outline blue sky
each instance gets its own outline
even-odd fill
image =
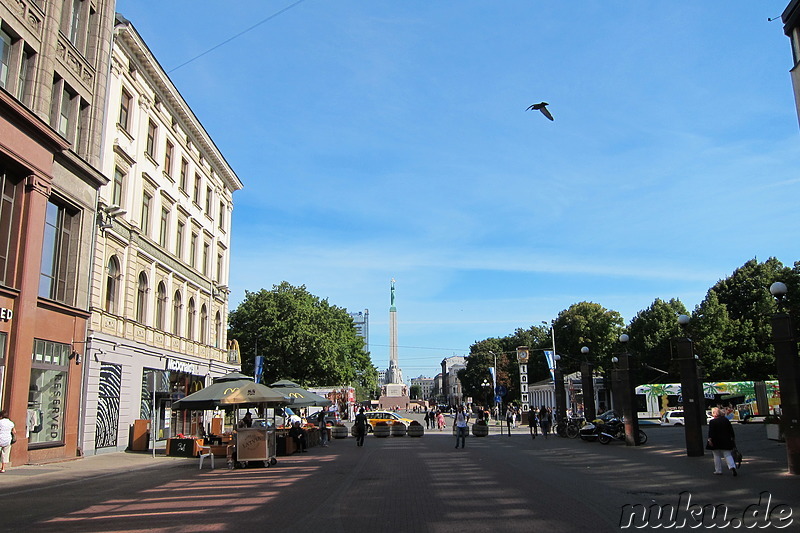
[[[767,22],[785,9],[788,0],[554,1],[304,0],[271,20],[169,74],[246,187],[235,195],[231,265],[232,308],[250,291],[268,288],[285,280],[350,311],[370,310],[370,351],[379,369],[388,366],[389,280],[396,278],[400,364],[406,378],[436,374],[442,357],[467,354],[470,344],[555,318],[560,311],[579,301],[592,301],[620,312],[627,322],[656,299],[678,298],[693,309],[712,285],[751,258],[776,257],[788,265],[798,259],[800,135],[790,79],[791,51],[780,21]],[[235,2],[117,0],[117,9],[134,24],[167,72],[295,2],[239,0]],[[554,122],[526,107],[542,100],[549,102]]]

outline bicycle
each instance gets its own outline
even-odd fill
[[[573,439],[578,437],[580,429],[585,423],[585,419],[582,417],[577,417],[575,418],[571,418],[557,424],[556,431],[557,435],[563,438],[571,438]]]

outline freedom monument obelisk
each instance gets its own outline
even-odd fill
[[[408,408],[410,400],[407,387],[403,382],[402,373],[398,361],[398,347],[397,318],[395,302],[395,280],[391,279],[390,301],[389,320],[390,336],[389,340],[390,344],[389,349],[389,365],[386,375],[386,383],[383,387],[381,396],[379,400],[381,408]]]

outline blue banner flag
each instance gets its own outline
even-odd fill
[[[545,350],[544,353],[547,363],[549,369],[551,374],[551,378],[554,379],[554,371],[555,367],[554,352]]]

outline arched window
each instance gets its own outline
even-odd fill
[[[176,291],[174,295],[173,302],[172,332],[176,337],[181,335],[182,300],[180,291]]]
[[[222,344],[222,326],[221,315],[219,311],[215,314],[215,320],[214,327],[215,333],[214,348],[220,348]]]
[[[148,281],[145,272],[139,273],[138,281],[136,303],[136,307],[135,320],[140,323],[144,323],[147,309],[146,304],[147,293],[149,292]]]
[[[187,322],[186,334],[186,338],[190,340],[195,340],[195,335],[194,328],[196,315],[196,311],[194,299],[190,298],[188,303]]]
[[[205,304],[201,305],[200,320],[200,336],[199,341],[204,344],[208,345],[208,315],[207,308]]]
[[[120,277],[120,268],[119,261],[116,256],[111,256],[108,262],[107,269],[105,303],[104,307],[107,312],[114,314],[118,314],[119,283]]]
[[[166,284],[163,281],[159,283],[157,292],[156,313],[156,328],[163,331],[166,330],[166,316],[167,294]]]

